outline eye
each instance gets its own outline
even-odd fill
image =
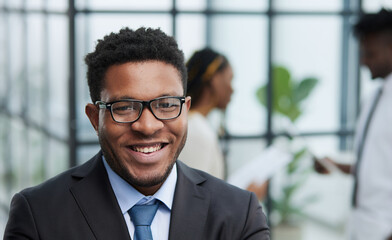
[[[177,110],[180,104],[180,100],[175,98],[167,98],[165,99],[161,99],[155,102],[154,101],[153,108],[154,108],[161,111],[172,111]]]
[[[120,115],[130,114],[134,112],[138,112],[140,108],[140,104],[135,102],[117,102],[112,105],[112,109],[113,113]]]

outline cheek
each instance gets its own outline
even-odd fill
[[[185,134],[187,127],[187,119],[184,112],[183,114],[182,112],[181,117],[180,117],[174,122],[169,125],[168,126],[171,132],[179,138],[183,136]],[[177,140],[179,140],[178,138]]]
[[[233,91],[232,88],[231,83],[225,83],[224,87],[222,88],[223,92],[222,94],[227,98],[229,98],[231,95]]]
[[[121,125],[117,123],[114,122],[111,118],[111,116],[107,117],[108,116],[104,117],[103,118],[100,125],[100,133],[104,135],[109,141],[109,143],[112,142],[116,141],[117,143],[123,134],[127,132],[126,127],[125,125]]]

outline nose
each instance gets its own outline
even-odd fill
[[[131,125],[133,130],[142,133],[143,135],[150,136],[157,132],[158,131],[163,128],[164,124],[162,121],[156,118],[155,117],[150,110],[146,107],[147,108],[144,108],[141,115],[139,119]]]
[[[234,91],[234,89],[232,85],[232,83],[230,83],[229,87],[229,91],[230,95],[232,95]]]

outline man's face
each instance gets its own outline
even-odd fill
[[[371,73],[373,79],[378,78],[384,78],[392,72],[392,46],[391,42],[385,34],[374,34],[362,37],[360,43],[361,53],[361,63],[366,66],[367,66]]]
[[[109,110],[100,109],[90,103],[86,107],[86,112],[98,134],[102,150],[108,163],[115,172],[145,195],[150,195],[156,192],[168,176],[175,162],[185,143],[187,131],[187,113],[190,106],[190,97],[187,97],[180,116],[176,119],[166,120],[157,120],[148,108],[144,109],[139,119],[133,123],[118,123],[113,120]],[[101,96],[101,101],[108,102],[124,99],[133,99],[146,101],[164,96],[183,96],[184,91],[178,70],[171,65],[157,61],[145,61],[147,62],[127,63],[109,67],[105,75],[104,86]]]

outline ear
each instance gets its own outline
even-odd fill
[[[98,132],[99,120],[99,110],[96,105],[90,103],[88,104],[87,104],[85,108],[85,112],[89,119],[96,132]]]
[[[185,104],[187,111],[189,111],[191,104],[191,97],[189,96],[188,95],[185,99]]]
[[[221,83],[222,85],[221,77],[222,79],[222,73],[220,72],[216,72],[212,77],[210,81],[209,82],[208,87],[211,92],[212,92],[213,96],[214,94],[217,90],[218,88],[219,90]]]

